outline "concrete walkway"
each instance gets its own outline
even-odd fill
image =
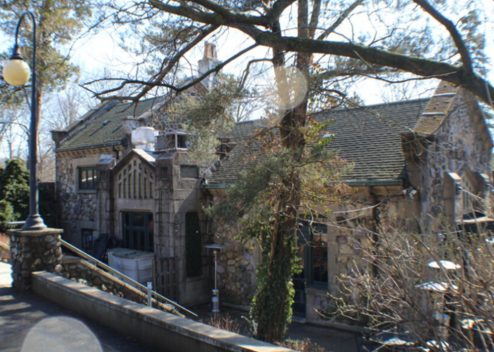
[[[52,302],[39,297],[31,291],[20,292],[11,288],[10,264],[0,263],[0,352],[42,352],[63,351],[67,350],[79,352],[156,352],[158,351],[143,347],[133,340],[117,333],[112,330],[71,311],[63,308]]]
[[[10,287],[11,285],[12,280],[11,275],[11,265],[3,262],[0,262],[0,287]]]

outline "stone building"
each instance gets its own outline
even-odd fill
[[[64,131],[52,132],[57,145],[56,179],[65,239],[90,252],[94,238],[103,233],[114,234],[120,239],[123,247],[154,253],[154,283],[158,290],[183,304],[188,305],[208,301],[214,280],[212,252],[203,246],[214,243],[224,246],[218,256],[218,282],[223,303],[241,306],[249,305],[256,288],[255,267],[259,260],[258,249],[240,243],[234,239],[237,230],[234,225],[225,233],[213,233],[211,225],[203,210],[211,201],[221,201],[226,188],[234,185],[247,150],[239,142],[258,127],[256,120],[237,123],[229,135],[219,141],[218,160],[211,165],[193,162],[188,155],[186,132],[178,126],[157,132],[152,127],[156,117],[166,118],[165,104],[168,97],[145,100],[134,106],[113,102],[107,102],[89,112],[75,125]],[[296,294],[295,312],[312,321],[319,319],[314,309],[323,304],[327,292],[337,293],[337,275],[348,273],[363,247],[369,246],[368,231],[387,226],[404,226],[411,231],[430,233],[440,230],[441,220],[445,219],[454,225],[478,202],[473,195],[485,196],[488,187],[492,142],[481,111],[474,97],[459,88],[442,82],[431,98],[351,109],[337,110],[319,115],[318,119],[335,120],[328,130],[335,138],[329,146],[354,165],[343,181],[354,190],[346,205],[335,205],[327,218],[301,224],[301,251],[305,271],[294,279]],[[217,58],[211,48],[210,53],[205,55],[203,67],[208,67]],[[197,91],[205,90],[211,82],[202,82]]]
[[[484,199],[489,188],[492,141],[481,111],[475,99],[470,93],[446,83],[441,83],[431,98],[334,111],[320,115],[316,118],[333,121],[328,130],[335,138],[329,145],[340,157],[353,163],[354,167],[344,177],[345,183],[352,188],[351,196],[341,205],[331,206],[332,212],[321,219],[302,224],[299,237],[304,268],[303,273],[293,279],[296,292],[294,311],[312,321],[320,319],[315,309],[326,304],[327,291],[334,295],[338,293],[338,275],[348,274],[362,260],[361,256],[372,243],[371,233],[379,229],[401,228],[412,233],[435,233],[443,230],[445,221],[454,226],[470,216],[473,208],[482,212],[482,205],[476,196]],[[250,301],[253,291],[243,288],[244,278],[232,266],[239,266],[247,271],[248,266],[231,262],[227,256],[240,259],[255,254],[231,240],[234,230],[230,229],[226,234],[215,234],[218,243],[226,243],[225,255],[220,258],[223,296],[238,304],[244,305]],[[205,188],[220,200],[225,188],[235,183],[245,152],[238,146],[231,151],[228,160],[224,161],[218,171],[209,178]],[[232,135],[242,136],[255,127],[256,121],[247,121],[237,126]]]

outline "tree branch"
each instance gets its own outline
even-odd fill
[[[464,69],[467,71],[473,72],[472,60],[471,59],[470,54],[463,40],[454,23],[445,17],[440,13],[425,0],[412,0],[429,14],[438,22],[446,28],[458,49],[463,65]]]
[[[253,26],[237,25],[235,27],[252,37],[258,44],[270,47],[277,50],[335,55],[357,59],[364,60],[368,63],[383,66],[391,67],[425,77],[438,78],[463,87],[475,95],[483,101],[489,104],[489,97],[494,97],[494,87],[481,77],[470,70],[442,62],[435,61],[423,58],[412,57],[387,51],[351,43],[346,43],[330,41],[324,41],[284,36],[286,37],[277,36],[271,33],[262,31]]]
[[[152,7],[165,12],[179,16],[185,17],[196,21],[208,24],[222,25],[225,22],[222,16],[210,13],[206,13],[194,10],[188,6],[181,5],[179,6],[172,6],[164,3],[158,0],[148,0]]]
[[[265,17],[267,20],[268,24],[271,24],[279,19],[285,9],[293,4],[296,0],[277,0],[273,5],[271,9],[267,15]]]
[[[314,38],[317,27],[320,14],[321,4],[321,0],[315,0],[314,3],[310,21],[309,26],[309,38]]]
[[[139,94],[135,96],[114,96],[101,98],[102,101],[110,100],[127,101],[137,101],[152,89],[155,87],[166,87],[178,93],[184,91],[197,84],[213,73],[217,73],[225,66],[244,54],[258,46],[257,44],[254,44],[237,53],[228,59],[196,78],[195,78],[185,85],[177,86],[161,82],[162,80],[170,69],[174,67],[175,63],[170,63],[164,71],[160,74],[158,79],[151,81],[130,80],[126,79],[120,79],[123,81],[118,87],[96,94],[98,96],[118,91],[128,84],[139,84],[145,86]],[[179,59],[176,55],[172,61],[179,61]],[[95,81],[87,83],[89,84],[95,83]],[[110,79],[113,80],[121,80],[119,79]]]
[[[356,7],[363,3],[364,0],[357,0],[349,6],[338,18],[333,25],[332,25],[321,34],[317,39],[319,40],[323,40],[337,28],[351,13]]]
[[[186,6],[170,6],[158,0],[148,0],[153,7],[169,13],[189,18],[195,21],[217,26],[224,25],[241,31],[255,40],[257,44],[266,46],[271,48],[276,52],[288,51],[309,53],[330,54],[362,60],[371,64],[390,67],[409,72],[424,77],[439,78],[465,88],[487,103],[491,101],[490,97],[494,97],[494,87],[473,71],[470,56],[459,33],[451,22],[436,11],[424,0],[413,0],[427,12],[447,28],[459,50],[462,58],[463,66],[456,66],[443,62],[435,61],[423,58],[412,57],[370,47],[349,43],[283,36],[278,33],[260,30],[258,26],[272,26],[273,22],[268,21],[269,16],[281,14],[286,7],[292,4],[296,0],[279,0],[275,3],[277,11],[272,10],[268,16],[256,17],[229,13],[226,18],[219,14],[212,14],[200,12]],[[341,15],[340,20],[360,4],[363,0],[358,0]],[[189,1],[195,3],[208,1],[210,0]],[[332,27],[328,28],[325,33],[334,29],[335,23]]]
[[[319,73],[311,77],[315,81],[322,81],[335,78],[337,77],[352,76],[378,77],[379,74],[384,74],[388,73],[397,72],[390,68],[382,67],[370,67],[366,66],[365,68],[361,67],[357,67],[349,69],[339,70],[338,69]]]
[[[272,15],[266,16],[253,16],[230,12],[224,7],[216,4],[208,0],[200,0],[188,1],[200,5],[209,10],[213,11],[212,13],[208,13],[195,10],[190,7],[183,4],[179,6],[174,6],[166,4],[159,0],[148,0],[153,7],[162,11],[180,16],[186,17],[192,20],[213,25],[219,25],[231,23],[242,23],[252,25],[256,25],[265,27],[269,26],[275,16],[280,16],[285,7],[282,6],[286,3],[292,3],[296,0],[281,0],[277,1],[281,4],[271,10]]]
[[[136,84],[134,83],[142,84],[145,86],[141,92],[137,96],[131,97],[133,98],[128,100],[136,101],[142,97],[146,94],[155,86],[160,86],[167,87],[174,90],[174,86],[166,84],[162,84],[162,81],[165,77],[175,66],[183,56],[197,45],[201,41],[210,34],[216,30],[219,26],[209,26],[204,30],[192,41],[180,51],[172,57],[165,68],[152,80],[145,83],[141,81],[129,80],[124,80],[120,86],[117,90],[122,88],[128,84]],[[96,94],[97,97],[110,93],[115,91],[115,89],[110,89]],[[107,98],[103,98],[102,100],[116,100],[112,97]],[[123,99],[115,99],[118,100],[125,100]]]

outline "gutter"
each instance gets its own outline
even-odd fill
[[[201,187],[204,189],[225,189],[230,188],[230,185],[222,183],[223,184],[205,184]]]
[[[124,144],[120,141],[116,141],[116,142],[102,144],[98,145],[94,145],[78,147],[68,148],[60,149],[56,149],[55,152],[56,153],[66,152],[73,151],[90,149],[106,147],[110,147],[119,145],[123,145]]]
[[[366,187],[371,186],[401,186],[405,183],[403,179],[377,179],[375,180],[345,180],[343,181],[346,185],[355,187],[356,186]]]
[[[352,187],[356,187],[358,186],[362,187],[381,186],[403,186],[405,180],[401,179],[377,179],[373,180],[344,180],[343,182],[347,185]],[[209,184],[203,185],[203,189],[224,189],[232,187],[228,184],[223,183],[221,184]]]

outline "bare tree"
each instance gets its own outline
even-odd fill
[[[371,340],[384,347],[393,348],[404,346],[411,350],[426,348],[435,351],[445,351],[467,349],[472,351],[491,350],[493,346],[494,281],[491,274],[494,269],[494,258],[492,233],[480,231],[476,225],[462,231],[452,230],[441,233],[436,236],[408,233],[397,228],[388,228],[377,233],[378,245],[363,249],[361,262],[352,262],[352,269],[349,275],[340,277],[340,297],[331,296],[330,303],[318,312],[326,319],[365,327],[375,332]]]

